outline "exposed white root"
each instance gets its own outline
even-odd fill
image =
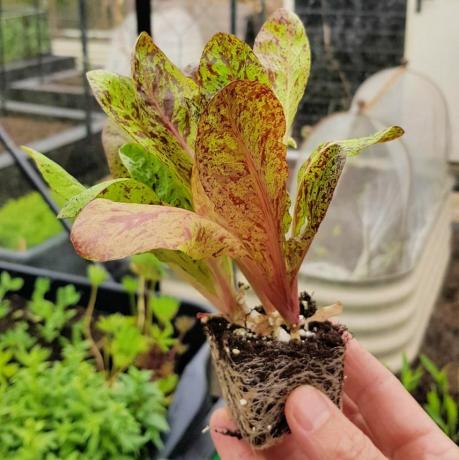
[[[276,339],[281,342],[287,343],[290,342],[291,338],[290,334],[287,332],[281,327],[277,327],[274,331],[273,335],[275,339]]]
[[[305,320],[305,325],[312,322],[323,322],[328,320],[333,317],[341,314],[343,310],[343,305],[339,302],[332,305],[319,308],[313,315]]]

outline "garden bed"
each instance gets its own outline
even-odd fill
[[[421,351],[434,361],[437,366],[441,368],[447,368],[450,374],[450,388],[459,403],[459,291],[459,225],[454,223],[453,227],[451,260],[441,293],[430,321],[424,340]],[[424,395],[430,388],[430,382],[426,380],[424,386]]]
[[[130,458],[148,459],[155,458],[153,445],[161,446],[160,433],[168,445],[176,445],[178,438],[169,439],[165,411],[171,400],[171,394],[177,377],[204,342],[202,330],[195,320],[196,314],[203,311],[200,307],[184,303],[180,305],[173,299],[160,298],[151,292],[147,297],[161,303],[155,307],[147,301],[153,313],[152,330],[146,355],[139,347],[139,339],[149,337],[147,332],[139,333],[138,312],[132,317],[104,313],[116,310],[126,313],[133,299],[122,287],[109,282],[99,287],[99,294],[94,298],[94,290],[101,281],[99,268],[89,272],[89,280],[78,277],[64,278],[61,274],[22,268],[0,263],[0,272],[7,267],[9,275],[0,275],[0,354],[3,360],[0,375],[0,392],[2,396],[4,411],[0,413],[0,432],[12,434],[8,443],[0,446],[0,452],[11,454],[21,446],[29,451],[62,453],[67,449],[77,452],[92,453],[91,459],[105,451],[105,458],[114,458],[123,453]],[[104,355],[104,364],[100,367],[91,359],[86,338],[85,320],[91,304],[94,300],[98,310],[91,323],[93,341]],[[54,438],[55,442],[29,446],[15,429],[24,417],[32,418],[35,424],[27,424],[26,432],[39,438],[43,437]],[[173,404],[175,413],[183,421],[195,416],[194,412],[188,413],[190,406],[177,399]],[[181,379],[188,392],[198,395],[200,390],[186,372]],[[193,359],[188,368],[193,367],[192,375],[205,374],[207,360],[199,359],[195,365]],[[71,435],[60,428],[71,420]],[[36,412],[35,416],[26,411],[31,401]],[[50,276],[49,280],[37,278],[37,275]],[[9,293],[6,304],[4,298],[5,288]],[[75,403],[70,407],[67,403],[68,397]],[[171,334],[180,341],[173,343]],[[130,357],[131,350],[138,350]],[[45,431],[39,426],[46,424]],[[123,363],[127,358],[130,364]]]
[[[37,119],[37,117],[14,115],[0,116],[0,122],[8,133],[17,144],[20,145],[27,144],[43,138],[63,132],[72,127],[77,126],[75,121],[44,119]]]
[[[74,69],[69,69],[60,72],[56,72],[42,78],[34,76],[13,82],[8,89],[8,99],[14,101],[24,102],[56,107],[84,110],[87,105],[87,100],[84,88],[84,80],[81,71]],[[92,111],[100,112],[100,108],[91,93],[89,96],[89,103]]]

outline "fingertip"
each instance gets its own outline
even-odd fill
[[[234,422],[228,409],[226,408],[220,408],[215,410],[212,415],[210,419],[209,425],[212,430],[219,429],[236,430],[236,426]]]
[[[209,423],[210,433],[216,449],[223,460],[239,460],[243,459],[248,460],[254,460],[257,458],[248,444],[237,435],[237,428],[228,409],[226,408],[219,408],[212,415]]]

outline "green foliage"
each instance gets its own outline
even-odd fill
[[[162,442],[160,436],[161,432],[169,431],[169,427],[166,420],[166,410],[163,399],[166,392],[171,386],[167,387],[160,381],[153,384],[151,381],[151,372],[130,367],[126,374],[121,374],[114,388],[115,393],[128,407],[138,423],[141,425],[147,438],[152,440],[156,447],[162,447]],[[171,374],[171,378],[176,378],[175,374]]]
[[[24,321],[17,321],[12,327],[0,335],[0,348],[8,349],[15,353],[19,351],[27,351],[37,343],[37,339],[29,333],[29,324]]]
[[[131,268],[133,272],[142,277],[146,280],[154,283],[160,280],[164,276],[165,272],[165,265],[156,257],[150,253],[141,254],[135,255],[131,257]]]
[[[163,325],[165,325],[172,322],[178,311],[180,305],[177,299],[171,297],[165,296],[157,297],[151,296],[150,300],[148,305],[152,312],[155,318]]]
[[[426,372],[430,375],[432,382],[431,388],[426,395],[426,402],[423,407],[429,415],[442,430],[446,434],[455,442],[459,442],[459,410],[457,401],[452,397],[449,391],[448,378],[446,371],[439,369],[432,360],[425,355],[420,356],[421,365],[412,371],[405,356],[403,362],[401,373],[401,379],[402,383],[408,391],[413,392],[418,389],[420,381],[424,376]]]
[[[150,187],[156,194],[161,202],[165,204],[186,209],[192,209],[192,199],[189,187],[184,187],[182,183],[172,174],[169,169],[154,156],[150,155],[140,144],[124,144],[119,151],[119,156],[124,166],[132,178]]]
[[[0,273],[0,319],[4,317],[8,314],[10,310],[9,301],[5,299],[6,294],[18,291],[22,288],[23,284],[23,280],[20,278],[12,278],[8,272],[4,271]]]
[[[122,278],[121,283],[124,289],[131,295],[135,295],[138,289],[139,284],[138,279],[134,277],[129,275],[126,275]]]
[[[71,307],[79,301],[80,295],[72,284],[59,288],[53,301],[47,299],[50,288],[50,280],[38,277],[32,296],[25,310],[16,310],[9,318],[14,321],[13,326],[0,334],[0,458],[12,458],[20,460],[105,459],[131,460],[145,457],[148,442],[158,447],[162,445],[161,434],[169,429],[166,418],[170,395],[177,383],[177,375],[172,372],[173,362],[168,374],[158,380],[158,374],[134,367],[138,358],[154,345],[159,348],[151,334],[143,331],[137,324],[137,318],[115,314],[100,317],[96,327],[103,333],[101,338],[108,362],[112,362],[112,372],[106,373],[98,371],[91,356],[91,345],[85,334],[83,322],[74,320],[76,309]],[[2,296],[21,288],[23,281],[3,272],[0,276],[0,289]],[[171,300],[164,303],[164,311],[158,313],[173,329],[172,322],[178,303]],[[97,287],[104,280],[105,272],[98,267],[92,267],[89,274],[92,285]],[[131,288],[139,282],[131,280]],[[57,353],[61,361],[55,361]]]
[[[0,30],[2,30],[3,50],[4,55],[3,58],[5,63],[36,57],[39,53],[46,54],[50,51],[50,40],[47,15],[43,14],[31,14],[30,11],[23,15],[15,13],[9,15],[5,10],[0,17]],[[38,30],[41,38],[40,42],[37,41]],[[15,1],[13,6],[18,7]]]
[[[37,278],[34,291],[31,300],[28,304],[28,309],[32,315],[32,319],[37,323],[37,329],[43,339],[49,343],[58,338],[63,328],[76,314],[76,310],[70,307],[76,304],[80,298],[80,294],[76,291],[75,286],[69,285],[58,288],[56,292],[56,298],[54,302],[49,301],[45,297],[50,288],[50,283],[49,279],[43,278]]]
[[[93,264],[88,266],[87,271],[87,276],[90,282],[91,286],[95,287],[96,288],[100,287],[107,279],[108,278],[108,274],[102,265],[97,265]]]
[[[123,460],[141,458],[142,449],[150,439],[157,445],[161,444],[160,433],[167,430],[163,401],[164,397],[157,384],[151,382],[149,372],[130,369],[111,386],[107,385],[102,374],[96,371],[90,363],[64,359],[62,362],[44,363],[40,366],[24,367],[16,372],[9,385],[1,390],[0,421],[0,457],[22,460],[104,459]]]
[[[421,365],[414,369],[411,369],[410,364],[405,354],[402,359],[403,359],[402,366],[400,374],[400,379],[404,387],[411,393],[415,391],[419,386],[421,380],[424,374],[424,371]]]
[[[151,339],[147,336],[143,334],[136,324],[135,318],[118,314],[113,314],[101,318],[97,324],[97,328],[105,333],[103,347],[105,352],[112,359],[115,373],[125,369],[129,366],[135,363],[137,357],[148,350],[152,343]]]
[[[12,250],[23,250],[40,244],[52,237],[57,235],[62,231],[62,227],[58,220],[38,192],[33,192],[17,199],[12,199],[5,203],[0,210],[0,246]]]

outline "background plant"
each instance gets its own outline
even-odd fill
[[[425,395],[425,402],[423,406],[426,411],[435,422],[454,442],[459,443],[459,410],[457,401],[452,396],[449,390],[448,376],[446,371],[440,369],[425,355],[420,355],[420,365],[413,369],[410,365],[405,356],[403,359],[403,363],[400,375],[401,382],[410,393],[418,394],[421,383],[425,379],[427,374],[431,382],[430,388]]]
[[[38,278],[31,299],[23,304],[11,303],[5,296],[21,289],[23,281],[4,272],[0,274],[0,299],[8,307],[3,319],[9,323],[8,329],[0,324],[0,450],[0,458],[37,459],[103,459],[107,458],[124,459],[143,458],[150,443],[161,447],[161,433],[168,430],[166,419],[168,405],[178,377],[174,372],[174,354],[181,338],[191,324],[179,319],[177,329],[173,325],[179,302],[145,291],[145,303],[155,321],[158,333],[150,333],[154,323],[145,322],[140,329],[136,315],[124,317],[118,314],[98,316],[96,325],[91,305],[95,304],[98,288],[105,279],[106,273],[99,266],[91,266],[88,273],[93,290],[88,307],[83,311],[77,306],[81,295],[70,285],[58,288],[54,300],[49,298],[50,285],[49,280]],[[151,350],[154,346],[166,357],[159,368],[151,370],[138,368],[141,355]],[[138,258],[139,269],[153,278],[155,262],[148,258]],[[99,371],[93,356],[92,343],[102,350],[105,368]],[[139,286],[139,281],[133,277],[131,285]],[[88,317],[92,337],[87,336]]]
[[[17,250],[23,250],[40,244],[52,237],[58,234],[62,231],[62,227],[52,211],[51,211],[38,192],[32,192],[20,198],[8,200],[0,209],[0,246],[8,249]]]

